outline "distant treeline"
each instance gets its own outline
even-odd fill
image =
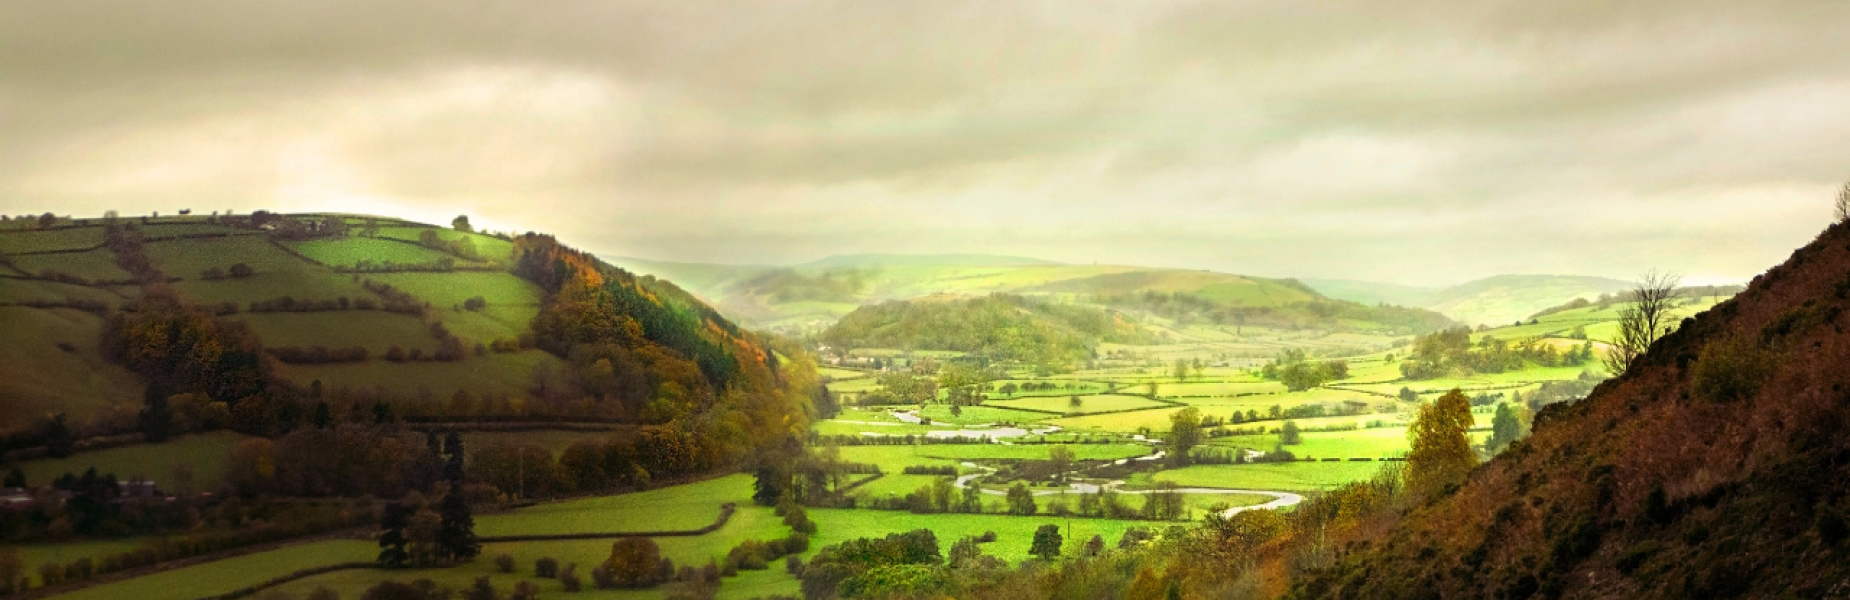
[[[1148,312],[1180,323],[1203,322],[1221,326],[1251,326],[1281,329],[1354,329],[1344,322],[1359,321],[1378,324],[1382,329],[1401,334],[1419,334],[1457,325],[1452,320],[1434,311],[1382,304],[1373,306],[1327,298],[1278,306],[1248,306],[1226,303],[1191,293],[1146,291],[1124,294],[1102,294],[1091,297],[1097,303],[1116,308]]]
[[[1072,365],[1091,358],[1093,348],[1100,342],[1135,344],[1151,343],[1150,335],[1135,322],[1117,311],[1048,302],[1010,294],[996,294],[969,299],[893,301],[860,307],[818,336],[822,343],[839,348],[898,348],[910,350],[942,350],[975,353],[993,361],[1046,365]]]

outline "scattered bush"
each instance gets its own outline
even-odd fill
[[[1747,340],[1727,340],[1709,344],[1703,348],[1692,369],[1691,388],[1696,395],[1717,402],[1732,402],[1752,397],[1777,368],[1777,362],[1770,352]]]
[[[510,573],[514,572],[515,566],[515,559],[510,555],[506,554],[502,554],[495,557],[494,561],[499,572],[506,573]]]
[[[576,573],[576,563],[572,563],[565,566],[559,573],[557,578],[559,581],[563,590],[567,592],[578,592],[582,590],[582,583]]]
[[[545,557],[538,559],[535,563],[535,576],[542,578],[556,578],[558,574],[558,561],[550,557]]]

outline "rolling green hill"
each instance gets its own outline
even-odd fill
[[[690,290],[741,321],[788,331],[819,332],[863,304],[947,294],[967,296],[1007,293],[1090,303],[1108,303],[1132,311],[1149,301],[1122,302],[1126,296],[1154,293],[1208,304],[1208,310],[1266,310],[1277,314],[1269,322],[1284,327],[1423,331],[1448,324],[1437,315],[1410,321],[1435,323],[1409,326],[1406,314],[1374,315],[1374,306],[1332,300],[1293,280],[1260,278],[1205,271],[1113,265],[1071,265],[1026,258],[982,255],[872,255],[832,257],[791,267],[709,265],[614,258],[613,262],[631,269],[687,283]]]
[[[841,348],[886,348],[954,351],[978,354],[992,360],[1033,364],[1065,365],[1085,360],[1098,342],[1147,343],[1151,334],[1114,311],[1037,301],[1020,296],[997,294],[978,298],[926,298],[866,305],[854,310],[819,336],[820,341]]]
[[[1384,303],[1419,307],[1441,313],[1452,319],[1470,326],[1486,324],[1494,327],[1527,318],[1539,311],[1579,298],[1594,300],[1602,294],[1614,294],[1630,288],[1629,282],[1600,277],[1557,275],[1498,275],[1444,288],[1429,288],[1347,280],[1307,279],[1305,283],[1326,296],[1368,304]]]
[[[638,277],[538,235],[495,235],[364,215],[256,213],[252,215],[60,220],[46,228],[25,219],[0,224],[0,431],[21,431],[55,413],[65,413],[79,437],[142,431],[146,402],[176,394],[203,394],[230,412],[230,427],[261,435],[299,424],[318,402],[338,406],[383,403],[399,415],[449,419],[550,417],[671,424],[702,410],[734,411],[719,396],[762,395],[736,418],[775,430],[790,426],[801,394],[789,390],[807,377],[789,372],[804,365],[780,365],[764,338],[740,328],[670,282],[653,277]]]

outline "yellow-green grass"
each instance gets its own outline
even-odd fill
[[[85,252],[16,256],[12,258],[16,268],[27,273],[38,275],[45,271],[56,271],[94,281],[122,281],[132,277],[117,265],[115,255],[106,249],[99,249]]]
[[[1409,447],[1405,427],[1398,426],[1348,431],[1300,432],[1301,443],[1283,447],[1299,457],[1337,457],[1342,458],[1357,457],[1376,458],[1405,455]],[[1275,434],[1239,435],[1211,439],[1211,444],[1215,446],[1246,447],[1262,451],[1270,451],[1278,444],[1280,435]]]
[[[1046,460],[1054,444],[934,444],[921,446],[919,450],[921,456],[960,461],[1039,459]],[[1075,460],[1114,460],[1150,454],[1152,447],[1139,444],[1065,444],[1074,454]]]
[[[880,478],[855,488],[851,493],[860,496],[876,498],[889,497],[903,497],[922,487],[929,487],[937,480],[947,478],[942,476],[926,475],[909,475],[893,469]]]
[[[1200,465],[1156,472],[1152,477],[1156,481],[1172,482],[1185,487],[1194,487],[1305,492],[1329,490],[1350,482],[1368,479],[1377,473],[1384,463],[1375,461],[1361,462],[1320,462],[1269,463],[1228,465]]]
[[[837,381],[861,378],[872,377],[873,373],[862,371],[832,367],[819,367],[817,373],[821,376],[830,377]]]
[[[1031,423],[1055,417],[1049,414],[1008,409],[985,405],[962,407],[960,415],[953,415],[948,404],[931,404],[919,412],[922,417],[930,418],[934,424],[956,424],[961,425],[995,423]]]
[[[462,305],[468,299],[479,296],[491,307],[508,305],[537,306],[541,299],[541,291],[537,285],[506,272],[452,272],[448,273],[382,273],[361,275],[366,279],[389,284],[437,307],[445,308]]]
[[[87,558],[97,561],[104,557],[136,549],[144,539],[138,538],[86,540],[58,543],[27,544],[18,546],[26,562],[26,574],[38,585],[43,585],[42,579],[38,577],[38,567],[45,563],[67,564],[78,559]]]
[[[380,227],[379,237],[416,241],[425,229],[431,229],[437,232],[438,238],[446,242],[454,241],[465,236],[469,238],[480,256],[486,259],[505,262],[511,259],[513,247],[512,242],[486,235],[474,233],[464,233],[445,228],[401,227]]]
[[[829,390],[833,393],[855,393],[872,391],[879,388],[879,384],[874,378],[864,378],[837,380],[828,384]]]
[[[115,405],[139,408],[146,385],[133,372],[104,358],[99,348],[104,321],[96,315],[71,309],[37,309],[22,307],[0,307],[0,399],[0,426],[9,429],[24,426],[48,413],[65,412],[75,421],[82,421]],[[65,351],[59,344],[68,344],[75,351]],[[15,283],[8,279],[2,285]]]
[[[485,356],[470,355],[457,362],[428,361],[397,363],[376,359],[361,363],[318,365],[286,365],[280,372],[294,382],[305,386],[319,378],[325,385],[358,389],[382,389],[393,393],[416,394],[428,389],[437,399],[447,399],[460,389],[476,396],[491,392],[522,395],[531,383],[534,367],[544,364],[555,373],[565,372],[566,363],[551,355],[535,349],[508,354],[490,353]]]
[[[1048,420],[1045,424],[1057,425],[1079,431],[1093,431],[1123,433],[1135,432],[1146,429],[1154,433],[1168,432],[1171,424],[1170,418],[1182,408],[1166,408],[1113,414],[1070,417]],[[1375,420],[1392,420],[1397,416],[1389,414],[1368,414],[1353,416],[1295,419],[1301,426],[1312,427],[1341,424],[1345,425]],[[1205,417],[1226,419],[1237,409],[1244,415],[1250,408],[1242,406],[1204,406],[1193,406]],[[1276,428],[1282,426],[1282,420],[1268,420],[1262,422],[1242,424],[1229,424],[1228,427],[1250,429],[1256,427]],[[1263,416],[1266,411],[1258,407],[1258,411]]]
[[[915,445],[869,445],[865,446],[839,446],[840,456],[843,461],[878,465],[889,476],[902,473],[904,468],[910,466],[934,466],[955,465],[957,460],[938,455],[926,455],[939,447],[938,445],[927,446]]]
[[[59,302],[74,299],[88,301],[103,302],[112,307],[125,303],[127,299],[123,295],[119,295],[106,288],[69,284],[51,281],[15,279],[0,279],[0,303]]]
[[[811,554],[823,547],[862,537],[877,537],[919,529],[930,529],[937,538],[942,551],[948,551],[949,547],[963,537],[979,536],[991,530],[997,534],[996,542],[982,544],[984,553],[1008,560],[1012,563],[1028,559],[1035,529],[1047,524],[1061,525],[1064,555],[1071,556],[1093,535],[1102,535],[1109,547],[1114,547],[1126,528],[1137,526],[1150,527],[1159,523],[1121,520],[1055,517],[1046,515],[1018,516],[987,514],[913,514],[908,512],[858,509],[810,509],[809,514],[819,525],[818,535],[812,541]],[[1044,497],[1036,500],[1044,505]]]
[[[284,244],[314,261],[336,267],[352,267],[364,260],[380,266],[387,262],[402,264],[427,264],[446,258],[463,262],[449,254],[414,244],[386,239],[360,238],[349,238],[334,240],[316,240]]]
[[[941,431],[945,428],[920,425],[905,424],[885,425],[874,425],[846,422],[859,419],[844,415],[841,420],[818,421],[812,424],[811,430],[820,435],[841,435],[860,436],[866,433],[874,433],[891,436],[924,435],[931,431]]]
[[[42,485],[65,473],[81,474],[93,466],[100,475],[113,474],[124,481],[133,478],[153,479],[163,490],[177,492],[173,474],[176,467],[186,464],[194,474],[194,491],[206,491],[216,487],[221,477],[225,458],[243,436],[235,433],[222,431],[181,436],[158,444],[140,444],[79,453],[66,458],[29,460],[19,464],[31,486]]]
[[[112,600],[126,598],[138,600],[187,600],[220,594],[251,585],[301,569],[336,563],[373,560],[379,550],[374,542],[358,540],[334,540],[308,543],[160,572],[141,577],[94,586],[58,596],[61,600]]]
[[[1233,396],[1257,394],[1283,393],[1287,391],[1285,386],[1277,382],[1263,381],[1259,382],[1169,383],[1158,384],[1157,394],[1164,397],[1183,396]]]
[[[242,310],[247,309],[250,302],[287,296],[299,300],[334,300],[342,297],[353,298],[377,298],[348,275],[335,273],[318,267],[284,271],[259,271],[250,277],[239,279],[206,280],[198,278],[197,274],[181,276],[188,278],[173,285],[174,289],[188,301],[201,304],[217,304],[231,301]]]
[[[430,355],[439,347],[436,341],[430,334],[428,326],[414,316],[378,311],[344,311],[300,313],[249,313],[236,317],[250,325],[266,347],[309,346],[325,346],[331,348],[364,347],[372,353],[372,360],[384,362],[384,353],[394,344],[408,350],[418,348]]]
[[[1071,415],[1089,414],[1171,406],[1172,405],[1137,396],[1115,395],[1089,395],[1079,397],[1080,403],[1075,407],[1071,402],[1071,398],[1066,396],[1050,396],[1028,397],[1012,400],[991,400],[985,405],[1002,408],[1016,408],[1058,412]]]
[[[495,587],[505,594],[519,581],[528,581],[538,586],[542,598],[662,598],[666,592],[661,588],[638,590],[598,590],[591,585],[589,572],[609,556],[614,539],[511,542],[485,544],[478,560],[454,567],[438,569],[377,570],[373,569],[343,571],[308,578],[277,587],[275,593],[303,597],[322,586],[334,591],[342,598],[360,598],[366,589],[384,580],[408,581],[424,578],[456,590],[464,589],[480,577],[488,577]],[[721,560],[731,548],[748,539],[768,540],[786,537],[790,532],[768,507],[747,507],[740,510],[726,526],[719,530],[702,536],[653,538],[664,557],[679,565],[705,565],[711,560]],[[549,556],[562,565],[577,563],[576,572],[586,586],[579,594],[566,594],[557,580],[534,577],[534,562]],[[723,579],[722,590],[739,583],[746,587],[762,588],[768,583],[781,590],[785,586],[770,574],[777,574],[794,583],[794,579],[783,573],[781,562],[762,572],[743,571],[740,577]],[[499,573],[493,559],[504,554],[515,559],[516,573]]]
[[[1007,399],[1052,396],[1066,397],[1073,395],[1095,394],[1109,389],[1110,385],[1104,382],[1084,380],[1064,379],[1015,379],[990,383],[989,397],[993,399]],[[1012,394],[1004,394],[994,390],[1011,383],[1019,386],[1030,383],[1042,384],[1049,383],[1057,384],[1054,389],[1019,390]]]
[[[103,230],[99,227],[87,228],[65,229],[37,231],[5,231],[0,234],[0,253],[13,254],[85,248],[95,247],[103,242]]]
[[[514,535],[539,535],[596,532],[630,532],[692,530],[711,524],[718,517],[722,503],[737,502],[742,508],[750,505],[753,477],[739,474],[695,483],[633,493],[544,504],[500,514],[477,517],[477,534],[485,536]]]
[[[241,263],[251,267],[255,273],[277,273],[322,268],[296,257],[273,245],[266,238],[254,236],[228,238],[175,240],[149,243],[145,246],[146,252],[155,265],[171,276],[187,279],[199,278],[204,271],[215,267],[228,272],[231,266]]]

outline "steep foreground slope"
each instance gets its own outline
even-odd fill
[[[1843,312],[1850,299],[1850,225],[1838,224],[1750,285],[1746,292],[1686,322],[1658,343],[1622,376],[1602,384],[1589,398],[1571,406],[1554,406],[1537,416],[1534,435],[1471,473],[1465,483],[1393,518],[1365,524],[1327,562],[1299,577],[1290,595],[1308,598],[1722,598],[1731,597],[1818,598],[1850,596],[1850,552],[1845,514],[1850,505],[1850,388],[1850,342]]]

